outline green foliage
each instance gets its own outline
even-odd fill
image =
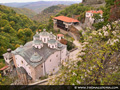
[[[26,8],[15,8],[11,7],[11,9],[13,9],[16,13],[28,16],[30,18],[31,18],[36,15],[36,11],[35,13],[33,10]]]
[[[72,17],[72,15],[79,15],[81,16],[77,19],[80,20],[82,22],[84,22],[85,16],[85,12],[89,10],[90,10],[95,8],[88,6],[84,6],[84,5],[80,3],[81,4],[74,4],[66,8],[57,14],[56,16],[62,15],[70,17]]]
[[[74,48],[75,48],[74,44],[71,42],[67,41],[67,49],[68,51],[73,49]]]
[[[54,79],[50,81],[49,82],[50,85],[119,85],[120,83],[120,78],[119,80],[120,74],[120,66],[119,68],[120,62],[120,52],[119,54],[120,46],[120,26],[119,27],[120,20],[115,21],[117,22],[112,22],[112,24],[110,25],[108,25],[103,28],[98,30],[99,31],[93,30],[86,30],[86,37],[92,37],[87,39],[86,40],[85,38],[83,43],[80,44],[83,45],[80,52],[78,54],[78,58],[75,60],[70,60],[70,59],[66,62],[64,64],[59,75],[56,75]],[[118,26],[117,27],[115,30],[112,30],[111,26],[114,27]]]
[[[114,2],[118,0],[105,0],[106,3],[105,7],[101,7],[102,10],[103,10],[104,13],[103,13],[103,19],[104,19],[104,22],[100,23],[94,25],[97,30],[103,27],[104,25],[107,25],[108,23],[111,23],[111,19],[113,22],[114,20],[112,20],[113,19],[117,20],[118,18],[116,19],[116,16],[115,15],[118,15],[119,16],[118,13],[115,13],[115,10],[113,10],[112,12],[109,11],[112,9],[112,6],[114,6],[115,5],[116,6]],[[120,11],[120,8],[117,7],[117,10],[116,10],[117,12]],[[114,18],[113,18],[113,15],[114,15]],[[112,18],[110,18],[111,16]],[[114,13],[113,12],[114,12]],[[113,13],[113,14],[112,13]]]
[[[80,40],[78,41],[83,42],[84,42],[84,36],[82,35],[82,31],[79,31],[80,36]]]
[[[36,28],[38,24],[34,22],[30,19],[27,16],[18,14],[10,8],[2,5],[0,5],[0,41],[1,39],[0,46],[0,56],[2,56],[2,54],[6,52],[7,48],[15,49],[16,48],[21,44],[23,44],[28,41],[31,40],[33,39],[31,38],[33,34],[32,30],[34,31],[38,28]],[[23,39],[22,36],[20,35],[20,31],[17,30],[19,30],[22,29],[24,33],[23,34]],[[32,29],[29,29],[30,28]]]
[[[25,43],[24,44],[28,41],[32,40],[33,34],[32,30],[28,28],[24,28],[26,29],[19,29],[18,31],[18,35],[17,33],[19,40],[20,38],[21,42]]]
[[[41,23],[46,24],[47,23],[48,25],[49,19],[51,16],[54,16],[62,10],[66,8],[68,6],[62,5],[58,5],[54,6],[51,6],[45,9],[39,14],[38,14],[31,18],[34,20]]]

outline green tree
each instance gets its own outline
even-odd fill
[[[19,29],[17,34],[19,39],[25,44],[26,42],[32,40],[33,34],[32,30],[28,28],[24,28],[26,29]]]

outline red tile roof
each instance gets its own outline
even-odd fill
[[[65,35],[62,34],[57,34],[57,36],[61,37]]]
[[[8,66],[4,66],[4,67],[0,69],[0,71],[5,70],[7,67],[8,69]]]
[[[54,17],[54,19],[60,20],[66,22],[80,22],[78,20],[64,16],[57,16],[59,17]]]
[[[98,11],[92,10],[86,12],[92,13],[99,14],[97,13],[103,14],[103,11],[101,10]]]

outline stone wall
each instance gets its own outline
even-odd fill
[[[59,29],[60,31],[60,32],[64,34],[68,34],[68,32],[59,28],[55,25],[53,26],[54,30],[58,31]]]
[[[79,31],[72,25],[70,29],[70,33],[71,31],[76,37],[78,41],[80,38]]]

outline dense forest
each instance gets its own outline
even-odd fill
[[[82,49],[78,54],[78,59],[76,60],[69,60],[62,68],[59,75],[56,75],[54,79],[49,81],[49,85],[120,85],[120,0],[106,0],[106,4],[104,8],[103,6],[104,14],[104,21],[101,26],[100,23],[95,25],[101,29],[92,30],[88,28],[87,28],[85,33],[80,35],[83,37],[83,42],[81,42],[82,47],[80,48]],[[62,10],[61,14],[63,12]],[[66,12],[65,10],[64,14]],[[100,28],[101,27],[103,28]]]
[[[55,5],[57,6],[52,6],[45,9],[39,14],[35,15],[36,16],[32,17],[32,19],[38,22],[42,23],[46,24],[44,23],[48,23],[50,17],[53,16],[54,16],[62,10],[66,8],[68,6],[64,5]]]
[[[11,9],[13,9],[16,13],[20,14],[25,15],[30,18],[31,18],[36,15],[36,11],[35,13],[33,10],[26,8],[19,8],[11,7]]]
[[[14,49],[18,47],[19,45],[24,44],[28,41],[32,39],[33,33],[37,28],[37,24],[27,17],[28,16],[18,14],[13,10],[11,8],[1,5],[0,6],[0,41],[1,39],[0,46],[0,56],[2,56],[2,54],[6,52],[7,48],[9,48]]]

